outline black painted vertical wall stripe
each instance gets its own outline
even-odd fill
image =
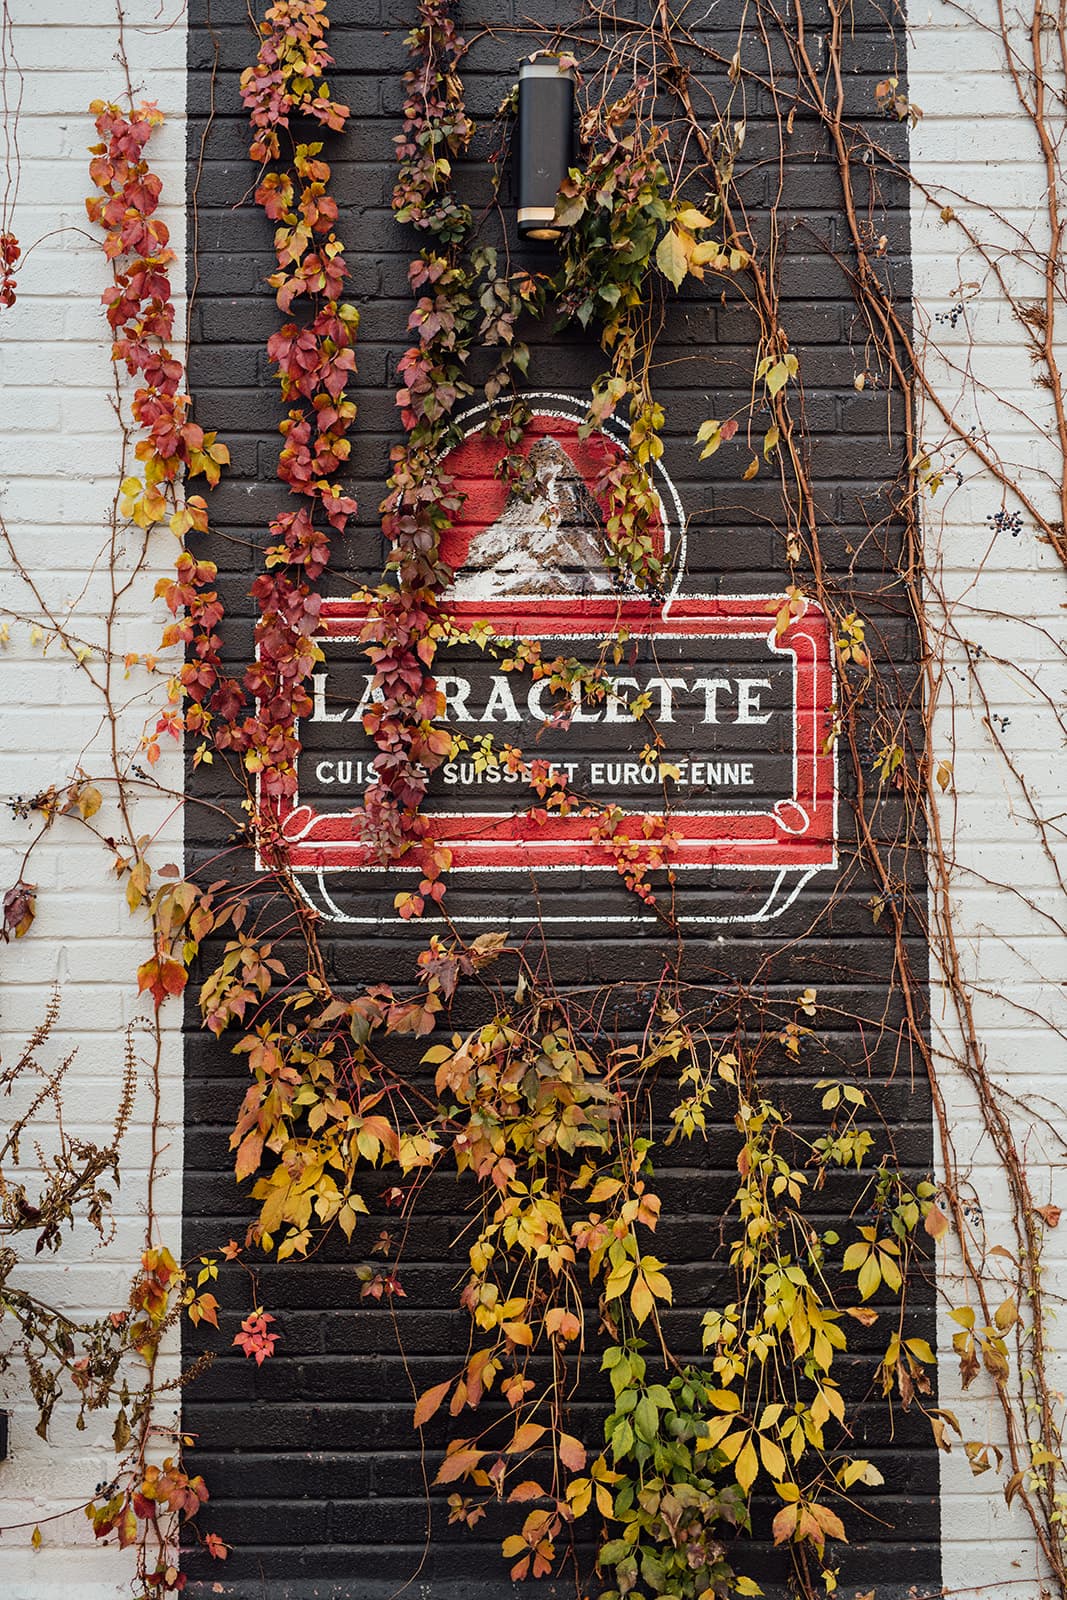
[[[356,1235],[352,1251],[334,1245],[313,1262],[263,1266],[262,1296],[284,1338],[277,1356],[260,1368],[227,1348],[234,1320],[225,1321],[221,1360],[186,1393],[185,1419],[212,1495],[209,1524],[236,1547],[225,1567],[191,1553],[189,1593],[253,1600],[386,1600],[418,1570],[416,1592],[433,1600],[512,1594],[493,1516],[472,1533],[447,1525],[443,1496],[434,1496],[430,1545],[417,1436],[410,1425],[411,1387],[386,1311],[361,1301],[355,1268],[374,1233]],[[233,464],[213,498],[209,556],[218,563],[235,655],[246,649],[252,618],[248,594],[270,519],[289,498],[275,477],[280,403],[264,349],[280,318],[269,287],[272,228],[250,199],[254,179],[237,79],[257,50],[244,0],[191,0],[189,36],[189,179],[200,241],[191,329],[191,375],[198,420],[228,441]],[[852,575],[859,607],[891,649],[905,687],[915,668],[915,641],[885,582],[893,560],[866,537],[898,468],[899,425],[886,443],[886,394],[853,388],[864,340],[834,248],[845,245],[838,182],[820,129],[797,110],[781,206],[785,321],[803,370],[826,563]],[[409,306],[405,275],[414,240],[391,220],[392,136],[398,129],[409,0],[361,0],[332,6],[333,92],[353,109],[349,127],[329,148],[352,276],[348,295],[361,309],[351,474],[361,511],[331,584],[340,595],[381,565],[376,513],[397,422],[392,390]],[[930,1104],[896,1056],[900,996],[889,991],[889,944],[870,919],[870,886],[854,861],[845,806],[840,871],[818,876],[778,923],[692,932],[684,975],[708,990],[754,974],[785,995],[809,986],[872,1026],[844,1032],[832,1042],[847,1060],[867,1063],[903,1162],[921,1172],[932,1163]],[[684,292],[671,309],[656,386],[667,413],[667,466],[691,519],[690,582],[707,593],[770,593],[784,582],[778,495],[771,473],[741,484],[739,458],[727,449],[701,465],[692,441],[701,420],[730,414],[749,390],[753,329],[741,302]],[[897,1411],[891,1440],[877,1405],[864,1409],[862,1448],[885,1474],[867,1539],[843,1553],[842,1591],[875,1586],[879,1600],[939,1587],[938,1466],[923,1419]],[[185,1255],[243,1235],[249,1205],[235,1185],[226,1140],[245,1085],[241,1063],[198,1029],[191,1004],[186,1036]],[[699,1311],[726,1293],[715,1224],[733,1189],[730,1149],[719,1144],[676,1153],[656,1184],[663,1198],[662,1250],[675,1282],[674,1329],[698,1342]],[[466,1344],[466,1315],[456,1308],[450,1247],[465,1200],[452,1178],[430,1182],[402,1275],[408,1298],[397,1308],[411,1377],[420,1389],[449,1376]],[[580,924],[553,937],[555,979],[573,986],[656,979],[665,949],[653,928],[609,927],[592,940]],[[412,967],[421,929],[391,924],[378,932],[326,930],[329,960],[340,983],[393,982]],[[852,116],[876,117],[873,87],[904,50],[902,18],[892,35],[875,0],[855,0],[845,54]],[[480,38],[465,64],[474,117],[489,118],[536,40],[502,32]],[[536,341],[530,387],[580,395],[601,363],[585,340],[546,336]],[[775,187],[770,106],[751,95],[740,190],[758,225]],[[577,12],[577,0],[465,0],[459,11],[466,34],[540,18],[548,28]],[[900,300],[909,293],[907,183],[882,177],[876,230],[890,239],[885,265]],[[542,903],[583,916],[620,901],[604,875],[572,871],[542,882]],[[210,811],[189,808],[188,863],[207,862],[226,840]],[[700,26],[728,60],[734,49],[738,7],[705,9]],[[748,1567],[773,1594],[785,1577],[784,1559],[757,1542]],[[462,884],[462,901],[497,909],[515,887],[487,878]],[[797,1107],[821,1064],[791,1069],[783,1058],[779,1093]],[[854,1188],[844,1178],[826,1187],[827,1216],[844,1215]],[[906,160],[907,127],[879,123],[880,142]],[[827,15],[818,0],[804,6],[810,46],[816,49]],[[578,1399],[578,1419],[596,1428],[592,1380]],[[211,773],[189,774],[190,792],[210,795]],[[537,1592],[574,1593],[568,1578]],[[473,1016],[461,998],[455,1025]]]

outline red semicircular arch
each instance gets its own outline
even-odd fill
[[[494,473],[505,453],[504,442],[477,429],[447,455],[442,465],[466,498],[460,517],[441,537],[441,558],[454,570],[459,571],[466,563],[471,540],[500,517],[508,500],[508,486]],[[525,457],[539,440],[552,437],[568,455],[606,518],[608,507],[607,486],[601,486],[605,474],[627,457],[622,445],[599,430],[581,439],[577,420],[538,412],[528,425],[515,452]],[[663,557],[665,531],[658,514],[651,528],[656,556]]]

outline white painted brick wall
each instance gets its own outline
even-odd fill
[[[977,664],[991,713],[1010,720],[996,731],[1025,779],[1039,814],[1060,820],[1051,840],[1061,875],[1067,866],[1063,827],[1066,585],[1061,563],[1028,529],[993,536],[986,517],[1011,503],[974,461],[959,460],[963,488],[943,490],[925,511],[928,556],[939,573],[946,609],[943,689],[935,730],[935,755],[954,757],[954,788],[942,805],[942,822],[955,864],[955,924],[964,970],[975,989],[975,1017],[992,1076],[1016,1095],[1038,1097],[1062,1134],[1067,1028],[1064,898],[1016,783],[994,746],[963,638],[1001,659]],[[950,3],[920,1],[909,16],[908,92],[925,113],[912,138],[913,176],[938,197],[932,205],[916,193],[912,213],[916,326],[928,334],[926,361],[946,402],[980,430],[1047,515],[1054,515],[1052,487],[1041,471],[1059,472],[1054,451],[1039,444],[1052,407],[1048,393],[1037,388],[1018,324],[1000,299],[988,271],[938,213],[950,203],[983,239],[1001,247],[1007,279],[1028,299],[1043,292],[1033,261],[1011,253],[1028,241],[1040,252],[1048,238],[1044,170],[1033,131],[1019,113],[999,43],[995,0],[976,0],[976,22]],[[960,1446],[942,1460],[943,1577],[947,1594],[1037,1600],[1044,1595],[1033,1534],[1018,1509],[1008,1511],[993,1471],[975,1479]],[[947,1065],[958,1037],[947,995],[934,987],[934,1042],[946,1056],[945,1086],[957,1157],[982,1202],[988,1245],[1013,1248],[1002,1177],[981,1131],[973,1097]],[[945,1306],[964,1303],[951,1252],[942,1250],[941,1402],[957,1414],[966,1438],[1002,1442],[1000,1406],[981,1378],[963,1395]],[[1036,1119],[1020,1111],[1016,1131],[1038,1202],[1067,1205],[1062,1149]],[[1054,1307],[1067,1290],[1067,1226],[1048,1235],[1046,1290]],[[926,447],[940,443],[944,431],[929,407],[921,422]],[[935,320],[962,300],[966,310],[954,329]],[[1062,1316],[1051,1341],[1067,1352]],[[1001,210],[999,221],[973,203],[976,198]],[[1053,1365],[1056,1382],[1067,1379],[1063,1355]],[[939,621],[939,603],[931,593],[931,620]]]
[[[110,274],[83,205],[90,188],[87,147],[96,137],[87,105],[122,94],[116,7],[108,0],[47,0],[14,8],[13,55],[26,78],[18,133],[23,161],[13,227],[25,253],[15,308],[0,311],[0,511],[25,565],[32,570],[48,603],[99,656],[110,586],[101,559],[119,462],[107,325],[99,301]],[[105,1251],[94,1251],[92,1230],[78,1228],[57,1256],[28,1266],[25,1280],[66,1308],[91,1316],[124,1306],[143,1246],[150,1121],[148,1013],[136,993],[136,967],[147,955],[144,922],[130,917],[104,848],[62,819],[32,857],[28,875],[38,886],[37,920],[29,937],[1,949],[0,1050],[7,1065],[15,1059],[58,982],[63,1006],[60,1027],[43,1055],[51,1063],[77,1048],[63,1098],[69,1130],[106,1138],[121,1079],[125,1028],[132,1023],[143,1067],[132,1125],[125,1141],[115,1238]],[[57,1408],[47,1445],[34,1432],[36,1417],[23,1395],[2,1402],[12,1415],[11,1458],[0,1466],[0,1592],[6,1600],[108,1600],[129,1594],[130,1556],[96,1545],[83,1512],[47,1521],[82,1502],[115,1470],[110,1417],[91,1417],[84,1433],[73,1429],[74,1407]],[[32,645],[28,620],[37,606],[5,559],[0,559],[0,602],[11,640],[0,652],[3,710],[0,728],[0,890],[15,880],[32,825],[14,819],[6,800],[70,778],[77,762],[94,778],[109,771],[97,693],[60,644]],[[184,267],[185,11],[181,0],[124,0],[124,38],[136,97],[156,100],[168,119],[149,144],[152,163],[164,180],[164,215],[178,259],[173,277],[182,328]],[[180,1255],[181,1111],[180,1008],[172,1002],[164,1041],[162,1163],[157,1185],[157,1238]],[[174,558],[173,541],[164,533],[153,548],[154,566],[127,598],[115,646],[122,652],[156,650],[163,618],[152,584]],[[117,673],[124,704],[119,731],[124,749],[135,750],[147,716],[163,702],[165,678],[148,679],[135,668],[127,681]],[[137,804],[138,830],[158,833],[155,862],[181,861],[181,828],[171,800],[145,795]],[[168,740],[154,775],[164,787],[181,788],[181,752]],[[98,818],[105,833],[118,829],[109,795]],[[44,1544],[35,1552],[30,1542],[36,1522]],[[165,1376],[178,1366],[171,1351]]]
[[[18,305],[0,313],[0,511],[47,599],[64,618],[76,607],[78,635],[99,645],[107,589],[98,564],[118,461],[101,293],[109,277],[84,215],[91,99],[120,94],[116,16],[107,0],[43,0],[16,19],[13,50],[27,81],[19,132],[23,166],[15,227],[25,249],[41,239],[21,272]],[[972,193],[1001,206],[1004,245],[1044,227],[1041,169],[991,37],[937,0],[910,17],[910,91],[925,113],[912,141],[916,176],[941,197],[934,207],[916,196],[912,216],[918,319],[942,355],[931,354],[947,401],[973,403],[960,369],[966,360],[984,388],[973,419],[1042,495],[1031,419],[1048,415],[1012,319],[998,306],[984,271],[957,255],[958,236],[937,217],[946,200],[962,213]],[[949,639],[939,748],[955,757],[955,782],[944,816],[957,867],[957,928],[991,1062],[1002,1082],[1060,1103],[1064,1071],[1067,1010],[1055,984],[1063,977],[1062,896],[985,725],[962,646]],[[3,950],[0,1045],[9,1060],[39,1019],[54,981],[61,984],[64,1009],[52,1056],[78,1046],[66,1093],[69,1123],[90,1134],[103,1132],[120,1073],[124,1026],[144,1016],[132,976],[144,950],[102,852],[61,821],[32,861],[39,915],[31,937]],[[991,536],[986,517],[1002,503],[990,483],[963,463],[964,486],[943,491],[927,516],[927,536],[957,632],[1006,662],[981,669],[992,708],[1011,720],[1003,735],[1040,805],[1055,813],[1062,746],[1064,583],[1058,563],[1028,534]],[[0,1588],[6,1600],[99,1599],[123,1594],[129,1563],[117,1552],[95,1549],[84,1517],[43,1521],[83,1497],[114,1463],[104,1420],[76,1434],[69,1409],[58,1411],[49,1445],[37,1440],[28,1407],[15,1403],[11,1460],[0,1465],[0,1525],[23,1524],[0,1542]],[[10,641],[0,657],[5,693],[0,729],[0,790],[24,795],[68,776],[75,761],[99,771],[99,702],[68,656],[31,645],[27,624],[9,618]],[[957,1452],[943,1461],[944,1580],[949,1591],[1038,1600],[1033,1545],[1026,1528]],[[158,101],[168,121],[152,142],[153,164],[165,181],[166,216],[180,261],[184,243],[185,9],[179,0],[127,0],[124,33],[135,89]],[[34,1268],[38,1281],[91,1310],[122,1303],[141,1248],[149,1112],[143,1084],[126,1149],[117,1241],[103,1259],[76,1235],[59,1259]],[[176,1252],[180,1249],[181,1067],[176,1008],[167,1035],[164,1068],[166,1140],[158,1231]],[[967,1093],[951,1083],[951,1108],[959,1153],[983,1199],[991,1243],[1007,1238],[1003,1197]],[[953,1361],[943,1361],[942,1391],[970,1437],[998,1437],[997,1404],[977,1388],[960,1397]],[[121,648],[151,650],[159,636],[149,579],[131,599]],[[1032,1182],[1041,1199],[1065,1202],[1056,1149],[1036,1131],[1030,1141]],[[142,802],[144,831],[159,827],[161,858],[179,859],[180,833],[168,803]],[[122,734],[132,748],[160,686],[132,677]],[[0,866],[4,887],[17,873],[28,828],[0,813]],[[2,563],[0,604],[17,617],[33,612],[33,601]],[[1053,1294],[1067,1293],[1067,1227],[1049,1239]],[[167,750],[156,773],[164,784],[181,784],[180,754]],[[967,311],[954,330],[933,320],[960,299],[960,283]],[[951,1022],[935,993],[935,1021],[951,1054]],[[29,1533],[42,1521],[45,1545],[34,1553]],[[994,21],[993,0],[980,0],[985,21]],[[159,571],[173,552],[160,540]],[[947,1267],[942,1289],[956,1295]]]

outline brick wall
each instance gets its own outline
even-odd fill
[[[992,1078],[1014,1099],[1010,1113],[1037,1204],[1060,1203],[1062,1075],[1065,1069],[1062,907],[1063,833],[1054,825],[1046,852],[1035,821],[1062,815],[1064,664],[1063,568],[1025,519],[997,528],[997,514],[1014,509],[997,484],[970,459],[957,462],[962,475],[925,507],[925,536],[933,572],[929,608],[942,660],[934,749],[954,752],[954,783],[942,806],[942,825],[954,862],[953,915],[962,968],[973,993],[974,1021]],[[1046,514],[1056,515],[1051,395],[1039,387],[1016,320],[979,259],[939,217],[951,205],[980,239],[995,247],[1011,291],[1036,302],[1045,293],[1038,262],[1048,243],[1047,178],[1035,133],[1022,116],[1008,75],[991,4],[975,8],[984,28],[937,0],[914,17],[909,34],[910,91],[925,113],[912,139],[912,171],[932,197],[915,196],[912,213],[914,313],[940,397],[966,417]],[[1031,1530],[969,1467],[960,1447],[941,1463],[944,1584],[954,1593],[1040,1594]],[[957,1019],[935,972],[931,1009],[959,1169],[971,1178],[987,1250],[1014,1249],[1003,1177],[981,1130],[973,1095],[949,1065],[960,1040]],[[957,1364],[949,1347],[942,1353],[941,1398],[958,1415],[965,1438],[1004,1444],[1002,1418],[984,1375],[963,1395]],[[1065,1283],[1064,1241],[1051,1230],[1045,1244],[1046,1291],[1055,1299]],[[942,1264],[941,1288],[952,1306],[967,1299],[951,1249]],[[925,444],[937,446],[945,433],[931,403],[921,416]],[[1009,1261],[987,1255],[989,1277],[1008,1293]],[[1053,1356],[1054,1382],[1064,1382],[1063,1356]],[[941,456],[956,465],[951,446]]]
[[[400,1274],[408,1297],[396,1306],[396,1334],[388,1309],[360,1301],[359,1251],[330,1246],[312,1262],[263,1267],[260,1293],[278,1317],[286,1354],[260,1368],[224,1358],[187,1398],[186,1423],[200,1438],[200,1465],[213,1486],[213,1524],[239,1547],[223,1572],[190,1566],[196,1592],[284,1595],[390,1595],[413,1575],[425,1594],[510,1592],[499,1558],[500,1519],[490,1516],[474,1533],[448,1526],[445,1496],[435,1491],[428,1523],[418,1442],[408,1420],[411,1394],[445,1378],[467,1346],[466,1315],[453,1309],[456,1266],[448,1251],[462,1227],[467,1191],[445,1175],[428,1183]],[[247,616],[247,593],[268,520],[287,500],[274,478],[279,407],[263,348],[279,319],[262,281],[271,269],[270,229],[247,200],[251,176],[235,80],[255,52],[242,7],[215,1],[190,15],[190,168],[203,162],[194,198],[200,248],[191,329],[198,416],[230,441],[234,465],[213,501],[213,546],[229,604]],[[890,529],[888,556],[865,537],[898,463],[897,435],[885,442],[886,396],[857,392],[853,381],[863,362],[846,283],[827,248],[840,243],[839,190],[820,136],[798,111],[785,179],[781,272],[787,324],[804,376],[825,556],[907,678],[915,645],[881,590],[898,536]],[[362,311],[351,478],[361,512],[327,587],[343,596],[382,559],[376,512],[396,423],[393,376],[410,304],[404,273],[415,243],[390,218],[392,137],[398,125],[408,8],[388,0],[335,20],[333,92],[354,108],[350,126],[329,150],[352,272],[349,294]],[[846,821],[840,873],[818,876],[775,924],[702,928],[689,937],[683,973],[714,1007],[720,986],[740,976],[789,997],[810,983],[839,1014],[823,1055],[796,1072],[781,1060],[776,1088],[804,1116],[810,1080],[865,1053],[902,1162],[920,1170],[932,1161],[928,1101],[898,1069],[899,998],[887,992],[888,949],[867,908],[872,891],[853,859]],[[741,485],[742,458],[727,452],[699,465],[692,438],[704,417],[728,415],[748,391],[754,329],[741,303],[686,292],[671,306],[656,381],[667,411],[667,467],[690,517],[689,592],[773,594],[785,581],[777,488],[767,475]],[[871,1412],[864,1411],[864,1447],[886,1476],[862,1545],[843,1557],[843,1582],[879,1583],[879,1598],[939,1583],[937,1469],[925,1423],[901,1415],[889,1440]],[[574,920],[554,930],[549,953],[556,982],[588,993],[620,979],[635,987],[657,979],[669,949],[650,923],[605,926],[590,940],[587,919],[628,908],[604,874],[576,871],[541,876],[541,911]],[[699,1311],[726,1283],[716,1256],[718,1219],[730,1196],[732,1149],[722,1137],[708,1149],[687,1150],[656,1171],[664,1201],[663,1254],[672,1261],[676,1300],[671,1331],[695,1348]],[[241,1068],[191,1028],[187,1043],[186,1226],[190,1248],[205,1248],[248,1219],[228,1172],[227,1135],[244,1086]],[[539,35],[506,33],[512,13],[498,2],[460,11],[467,34],[500,26],[473,45],[464,74],[475,119],[490,117]],[[403,982],[419,946],[419,929],[336,925],[325,932],[332,971],[341,983]],[[531,387],[579,395],[601,363],[587,341],[543,331],[532,338]],[[872,9],[856,7],[856,34],[847,47],[855,115],[871,112],[874,82],[892,68],[895,46]],[[515,936],[528,938],[533,912],[526,878],[460,877],[449,895],[453,910],[512,916]],[[757,96],[750,106],[741,191],[758,219],[773,191],[768,106]],[[903,183],[887,184],[878,226],[892,241],[884,268],[907,296],[907,194]],[[743,873],[713,891],[694,883],[682,895],[689,908],[748,904]],[[785,1568],[768,1550],[766,1511],[751,1560],[773,1593]],[[600,1417],[591,1376],[578,1394],[576,1420],[592,1438]],[[211,828],[193,823],[188,841],[191,862],[217,846]],[[730,58],[733,34],[710,16],[703,37]],[[558,1],[514,16],[557,24],[571,15]],[[446,1436],[439,1418],[427,1432],[430,1476]],[[462,996],[452,1019],[460,1029],[477,1019],[476,1003]],[[633,986],[620,1006],[623,1029],[640,1015]],[[905,154],[906,129],[886,125],[883,142]],[[888,837],[901,827],[891,799],[878,818]],[[489,148],[484,134],[474,146],[474,170]]]
[[[99,674],[111,589],[105,561],[108,519],[120,465],[107,326],[99,300],[111,274],[86,221],[84,197],[90,190],[87,146],[96,139],[88,104],[123,93],[115,9],[104,0],[50,0],[46,6],[18,9],[5,54],[7,150],[22,152],[14,228],[29,255],[20,273],[18,299],[0,324],[0,516],[52,615],[93,651],[86,665]],[[5,1068],[12,1068],[57,986],[62,1007],[59,1025],[40,1058],[49,1069],[75,1051],[63,1093],[67,1130],[106,1142],[120,1093],[126,1028],[131,1025],[139,1063],[138,1098],[125,1146],[114,1241],[104,1250],[90,1228],[76,1228],[55,1260],[48,1254],[20,1270],[21,1281],[49,1300],[87,1318],[124,1306],[143,1245],[145,1190],[151,1123],[151,1043],[136,990],[136,967],[147,956],[143,925],[129,914],[105,849],[74,823],[60,821],[32,858],[26,874],[38,885],[37,920],[29,937],[1,948],[0,1047]],[[0,1463],[0,1591],[13,1600],[74,1594],[96,1600],[125,1593],[130,1560],[115,1549],[93,1548],[92,1530],[80,1509],[56,1522],[47,1520],[84,1500],[113,1471],[112,1416],[97,1414],[77,1433],[72,1406],[59,1406],[46,1444],[35,1435],[36,1414],[22,1384],[0,1402],[11,1416],[10,1460]],[[9,802],[70,780],[77,765],[96,778],[110,770],[101,698],[49,628],[34,636],[40,609],[4,550],[0,558],[0,605],[8,636],[0,655],[3,704],[0,716],[0,879],[9,887],[41,819],[13,816]],[[180,260],[184,257],[185,25],[182,5],[135,0],[125,7],[125,42],[135,93],[158,101],[169,119],[154,141],[154,164],[165,182],[163,215]],[[165,679],[148,683],[137,668],[123,679],[121,652],[155,650],[161,632],[151,589],[173,556],[163,537],[123,606],[116,635],[120,749],[133,752]],[[156,1193],[158,1233],[176,1254],[181,1250],[182,1083],[180,1031],[176,1015],[166,1026],[161,1067],[164,1168]],[[182,859],[181,819],[171,800],[142,794],[138,816],[145,833],[158,831],[159,861]],[[181,788],[181,753],[166,752],[155,771],[164,786]],[[118,831],[113,788],[103,783],[102,832]],[[30,1548],[35,1522],[42,1528],[42,1549]],[[179,273],[175,286],[181,314],[185,290]],[[14,120],[21,71],[21,114]],[[17,1105],[4,1098],[5,1120]]]
[[[464,1190],[435,1179],[402,1270],[401,1356],[388,1312],[360,1301],[356,1249],[263,1271],[262,1297],[277,1315],[284,1343],[265,1367],[227,1357],[189,1394],[185,1416],[213,1493],[211,1525],[238,1547],[226,1568],[191,1565],[190,1593],[389,1596],[414,1573],[426,1595],[507,1593],[492,1518],[472,1534],[446,1527],[438,1497],[428,1523],[410,1394],[449,1375],[466,1343],[466,1318],[454,1309],[451,1243],[463,1222]],[[957,862],[956,927],[991,1065],[1009,1086],[1059,1102],[1064,1020],[1047,980],[1062,977],[1055,880],[1016,783],[993,745],[965,636],[984,648],[983,686],[1040,815],[1055,812],[1062,583],[1053,561],[1029,537],[989,529],[1001,497],[965,470],[965,485],[929,509],[926,533],[950,606],[931,590],[931,617],[949,615],[939,728],[955,765],[945,818]],[[77,607],[79,635],[98,647],[107,592],[98,561],[118,461],[99,301],[106,265],[84,231],[89,99],[121,91],[115,18],[102,1],[49,0],[13,29],[14,56],[25,75],[16,232],[38,245],[22,270],[17,307],[0,313],[0,513],[51,607]],[[249,621],[247,594],[269,517],[285,503],[274,477],[279,406],[264,352],[278,315],[263,280],[271,266],[269,230],[248,198],[252,174],[235,82],[256,44],[237,0],[184,10],[134,0],[123,29],[135,87],[168,113],[155,147],[175,249],[185,251],[184,187],[199,230],[198,287],[190,324],[199,420],[228,439],[235,463],[213,505],[223,591],[233,612]],[[910,23],[906,68],[924,116],[911,141],[915,176],[958,191],[930,205],[892,184],[879,191],[895,290],[915,296],[917,330],[945,352],[939,378],[950,401],[961,391],[950,361],[963,352],[990,386],[975,417],[1008,455],[1032,435],[1011,407],[1041,413],[1010,319],[982,287],[953,327],[946,316],[981,275],[947,240],[939,205],[971,191],[998,201],[1006,222],[1041,231],[1042,171],[989,39],[938,1]],[[865,536],[898,458],[885,439],[885,396],[852,385],[865,360],[847,288],[825,247],[842,243],[838,187],[819,135],[798,111],[786,168],[781,268],[788,327],[803,370],[826,555],[907,679],[914,646],[882,595],[886,559]],[[387,211],[408,8],[397,0],[372,0],[335,24],[336,92],[354,108],[352,125],[332,147],[361,326],[352,475],[361,518],[330,584],[341,595],[381,561],[374,513],[396,424],[391,391],[408,305],[403,269],[412,248]],[[64,1005],[56,1051],[77,1047],[65,1108],[82,1131],[103,1132],[118,1085],[124,1025],[139,1018],[132,975],[143,949],[100,850],[61,825],[33,860],[39,915],[31,938],[3,950],[0,1040],[5,1062],[22,1046],[58,980]],[[839,874],[818,876],[774,927],[715,926],[690,936],[686,974],[714,1006],[719,985],[755,975],[784,996],[812,983],[848,1020],[825,1039],[832,1057],[855,1063],[863,1046],[902,1161],[921,1171],[934,1159],[927,1099],[894,1069],[899,1007],[845,830]],[[668,468],[690,519],[690,586],[708,593],[772,593],[783,581],[777,493],[765,472],[746,486],[729,451],[700,466],[691,439],[700,420],[729,412],[748,386],[751,327],[742,305],[685,293],[672,308],[656,383],[668,412]],[[933,1459],[925,1423],[899,1415],[891,1440],[871,1413],[863,1446],[887,1478],[872,1506],[888,1525],[845,1555],[841,1586],[894,1594],[998,1589],[1036,1600],[1033,1544],[1023,1523],[961,1456]],[[93,1550],[81,1515],[45,1522],[107,1474],[112,1456],[106,1418],[79,1435],[62,1409],[44,1445],[27,1404],[12,1396],[12,1456],[0,1468],[0,1588],[16,1600],[119,1596],[129,1563],[115,1551]],[[248,1212],[229,1175],[226,1135],[245,1083],[226,1054],[190,1027],[184,1044],[186,1139],[182,1138],[182,1050],[172,1027],[165,1050],[166,1181],[160,1197],[160,1234],[187,1254],[240,1232]],[[34,603],[4,559],[0,596],[8,626],[0,739],[4,798],[27,795],[94,762],[100,705],[62,649],[30,639]],[[670,1322],[681,1343],[721,1292],[716,1222],[731,1193],[730,1154],[720,1143],[658,1173],[678,1303]],[[140,1246],[149,1114],[143,1091],[127,1145],[116,1242],[104,1255],[76,1236],[56,1265],[33,1266],[38,1285],[89,1313],[122,1303]],[[656,979],[665,947],[650,929],[612,926],[593,942],[578,924],[552,936],[556,980],[575,988]],[[563,6],[494,3],[461,14],[467,33],[497,26],[472,49],[467,76],[474,114],[490,114],[536,39],[505,27],[562,20]],[[416,934],[337,927],[327,944],[342,982],[397,981],[413,964]],[[854,116],[871,115],[874,83],[902,66],[905,36],[857,3],[846,78]],[[992,1243],[1008,1242],[1004,1200],[966,1092],[949,1086],[958,1157],[970,1167]],[[578,395],[600,364],[581,340],[535,338],[534,386]],[[601,875],[576,872],[541,881],[542,907],[580,918],[627,906]],[[741,191],[758,218],[772,191],[767,107],[751,101]],[[970,1437],[998,1439],[996,1405],[979,1386],[963,1396],[950,1358],[940,1388]],[[456,905],[510,912],[523,935],[527,884],[475,878],[457,884]],[[1058,1146],[1036,1116],[1019,1115],[1036,1193],[1055,1202]],[[156,641],[150,573],[131,599],[123,648],[143,651]],[[18,871],[28,827],[3,807],[4,886]],[[799,1072],[782,1063],[779,1088],[800,1113],[807,1081],[833,1068],[820,1056]],[[170,808],[146,803],[144,820],[178,861],[183,844]],[[134,746],[149,701],[135,672],[121,737]],[[934,973],[934,1042],[950,1057],[954,1026]],[[188,841],[192,863],[219,843],[199,810]],[[576,1416],[592,1437],[598,1409],[591,1383],[579,1393]],[[782,1567],[757,1543],[754,1568],[773,1590]],[[747,886],[731,879],[700,901],[718,910]],[[938,1286],[953,1304],[962,1295],[949,1254]],[[1050,1234],[1050,1289],[1062,1284],[1062,1249]],[[881,143],[906,154],[906,129],[886,123]],[[852,1198],[844,1185],[826,1200],[838,1217]],[[805,15],[813,50],[826,18]],[[734,33],[706,37],[729,59]],[[35,1553],[28,1535],[41,1520],[46,1543]],[[156,770],[177,786],[176,756]]]

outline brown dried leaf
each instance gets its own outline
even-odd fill
[[[855,1306],[845,1308],[847,1314],[862,1325],[868,1327],[874,1324],[878,1319],[878,1313],[868,1307]]]
[[[13,937],[22,938],[32,925],[35,916],[36,896],[36,885],[20,879],[16,884],[5,892],[3,904],[3,919],[0,925],[0,935],[6,943]]]

